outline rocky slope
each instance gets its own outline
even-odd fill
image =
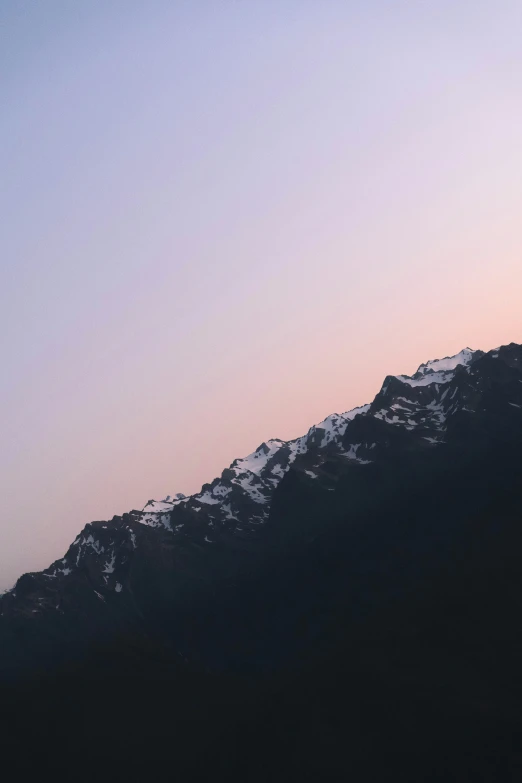
[[[413,376],[388,376],[371,404],[341,415],[333,414],[294,442],[270,441],[236,462],[194,496],[168,498],[112,520],[87,524],[63,558],[43,572],[23,575],[1,601],[0,654],[2,676],[25,674],[4,696],[5,734],[20,750],[30,741],[57,764],[91,761],[89,776],[140,772],[139,779],[310,780],[516,780],[522,759],[520,741],[522,682],[520,674],[522,586],[522,347],[513,343],[488,353],[466,349],[456,356],[423,364]]]
[[[160,501],[150,500],[141,511],[135,510],[113,520],[87,524],[63,557],[42,572],[22,575],[13,589],[2,597],[0,608],[1,616],[35,621],[74,612],[79,601],[89,615],[103,614],[103,605],[110,604],[112,613],[138,618],[144,613],[144,595],[151,599],[151,585],[142,584],[151,562],[159,570],[152,581],[154,588],[172,598],[181,578],[190,581],[192,567],[198,574],[195,580],[205,582],[219,569],[242,567],[230,561],[255,557],[261,530],[270,518],[273,496],[290,470],[305,484],[316,483],[323,490],[335,492],[339,464],[344,472],[383,461],[391,451],[440,449],[460,422],[485,412],[491,376],[503,372],[520,373],[520,348],[513,343],[486,354],[466,348],[455,356],[422,364],[413,376],[388,376],[372,403],[341,414],[332,414],[301,437],[287,442],[275,439],[261,444],[251,455],[234,461],[221,475],[190,497],[179,494]],[[503,401],[504,410],[497,413],[516,420],[522,413],[522,384],[516,376],[509,400]]]

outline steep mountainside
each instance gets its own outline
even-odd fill
[[[343,414],[334,414],[294,441],[269,440],[246,458],[236,460],[197,495],[168,497],[110,521],[87,524],[63,557],[43,572],[23,575],[1,601],[0,635],[3,676],[19,675],[10,687],[18,723],[28,733],[28,714],[38,714],[33,740],[42,743],[42,706],[53,715],[53,731],[64,730],[65,714],[71,755],[96,725],[97,744],[92,753],[110,768],[122,765],[121,748],[133,742],[133,763],[149,774],[152,754],[157,775],[175,754],[181,779],[267,780],[372,779],[437,780],[517,780],[522,681],[518,672],[522,638],[517,617],[522,606],[522,581],[519,576],[522,539],[522,347],[513,343],[487,353],[466,349],[454,357],[423,363],[413,376],[388,376],[372,403]],[[6,730],[11,739],[21,736],[10,723]],[[61,705],[60,718],[48,705]]]
[[[331,459],[341,457],[349,463],[368,464],[377,458],[380,450],[388,447],[386,440],[356,443],[358,428],[349,428],[348,424],[358,416],[373,418],[414,432],[419,445],[443,442],[448,416],[467,408],[453,381],[458,367],[467,368],[483,353],[466,349],[456,356],[423,364],[414,376],[389,376],[374,402],[341,414],[333,414],[311,428],[306,435],[289,442],[274,439],[262,444],[249,456],[236,460],[217,478],[202,487],[201,492],[188,497],[180,493],[160,501],[150,500],[141,511],[135,511],[107,522],[88,523],[75,540],[64,557],[39,574],[25,574],[4,601],[3,613],[16,607],[37,614],[47,611],[61,611],[59,600],[61,591],[82,574],[89,578],[92,591],[103,601],[108,591],[122,593],[129,587],[128,578],[134,553],[145,535],[143,526],[167,530],[172,544],[190,541],[201,545],[228,542],[233,537],[239,541],[247,541],[268,518],[274,491],[290,468],[303,473],[312,480],[331,481],[323,466]],[[15,599],[21,595],[24,600],[18,604]]]

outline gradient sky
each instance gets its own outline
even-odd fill
[[[269,437],[293,438],[327,415],[372,400],[387,373],[411,373],[424,360],[454,353],[466,346],[486,349],[522,338],[522,5],[521,1],[282,0],[134,1],[6,0],[0,6],[0,200],[0,302],[2,371],[0,375],[0,587],[9,587],[22,571],[42,568],[63,554],[85,522],[109,517],[179,491],[191,493]]]

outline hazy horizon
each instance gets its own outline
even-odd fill
[[[522,338],[520,312],[522,228],[520,224],[522,156],[520,139],[522,64],[519,36],[522,6],[515,2],[438,3],[435,8],[406,3],[304,2],[111,2],[30,4],[15,0],[0,9],[2,216],[0,287],[2,326],[0,470],[4,515],[0,527],[0,588],[10,587],[22,572],[42,568],[62,555],[85,523],[141,507],[151,498],[194,491],[269,437],[295,438],[328,415],[371,401],[387,374],[413,373],[423,361],[456,353],[466,346],[487,350]]]

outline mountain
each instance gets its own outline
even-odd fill
[[[23,575],[0,603],[0,655],[6,698],[17,718],[3,730],[14,747],[23,734],[45,751],[57,730],[69,737],[59,751],[72,759],[89,736],[91,753],[107,769],[164,770],[174,760],[179,779],[265,780],[374,779],[385,774],[405,780],[515,780],[522,755],[518,737],[522,688],[518,662],[522,641],[517,619],[522,603],[519,563],[522,545],[522,347],[513,343],[488,352],[465,349],[455,356],[422,364],[413,376],[388,376],[372,403],[327,418],[293,441],[269,440],[244,459],[237,459],[196,495],[167,497],[109,521],[88,523],[63,557],[42,572]]]

